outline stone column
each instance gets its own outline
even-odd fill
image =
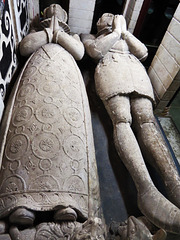
[[[144,0],[130,0],[132,1],[127,0],[125,5],[123,14],[125,18],[127,23],[128,29],[132,34],[134,30],[140,13]]]
[[[33,0],[28,0],[29,15],[30,22],[33,20],[36,15],[40,14],[39,11],[39,1]]]
[[[78,33],[78,34],[83,33],[90,33],[91,29],[94,11],[95,5],[95,0],[70,0],[69,11],[69,18],[68,25],[70,26],[71,32]]]

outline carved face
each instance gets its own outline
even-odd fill
[[[104,13],[98,21],[97,24],[97,28],[98,32],[103,29],[109,27],[113,26],[112,25],[113,20],[114,16],[113,14],[109,13]]]
[[[67,21],[67,14],[66,12],[63,8],[62,9],[60,5],[56,4],[51,4],[49,7],[44,10],[44,16],[45,20],[47,18],[51,18],[53,15],[57,17],[60,21],[65,22]]]

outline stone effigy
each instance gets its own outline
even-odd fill
[[[3,134],[1,138],[1,157],[2,161],[0,175],[0,219],[8,219],[8,224],[23,227],[33,226],[39,212],[54,212],[51,221],[56,222],[57,226],[52,224],[48,229],[64,229],[62,221],[71,222],[66,229],[71,229],[71,237],[73,237],[73,230],[85,222],[87,228],[92,225],[100,226],[100,206],[99,189],[92,132],[90,112],[84,84],[80,71],[74,59],[79,60],[83,57],[84,47],[78,35],[69,35],[70,30],[67,24],[67,13],[58,5],[54,4],[45,10],[44,14],[45,20],[41,22],[41,31],[33,31],[23,39],[20,45],[20,53],[24,56],[30,56],[16,83],[2,124]],[[17,228],[10,228],[11,239],[49,239],[45,232],[49,232],[45,230],[41,238],[38,234],[40,227],[35,230],[34,227],[30,236],[19,238],[17,234],[21,234]],[[55,233],[53,239],[62,239],[68,234],[64,232],[63,234]],[[101,228],[102,237],[97,239],[104,239],[103,235],[105,230]],[[96,231],[94,227],[92,231],[94,236]],[[82,239],[75,235],[73,239]],[[90,236],[91,232],[84,232]],[[57,225],[62,222],[62,226]],[[98,226],[96,230],[100,231]]]
[[[98,35],[82,35],[82,40],[85,46],[87,53],[98,63],[95,72],[95,82],[96,90],[106,108],[113,123],[114,129],[114,141],[118,154],[129,171],[135,183],[137,189],[138,205],[141,211],[152,223],[161,228],[180,235],[180,178],[173,160],[164,140],[158,128],[153,112],[154,95],[151,83],[144,67],[140,62],[146,59],[147,55],[147,48],[134,36],[126,29],[126,23],[123,16],[104,13],[97,23]],[[157,190],[153,183],[146,166],[144,159],[154,165],[161,175],[165,185],[169,197],[169,201]]]

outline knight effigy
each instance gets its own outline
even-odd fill
[[[148,54],[146,46],[127,30],[125,18],[121,15],[114,15],[110,13],[104,13],[99,19],[97,23],[97,34],[82,34],[82,39],[87,53],[97,64],[94,75],[96,92],[102,101],[108,113],[113,125],[113,129],[114,143],[118,154],[120,158],[129,172],[135,184],[137,191],[137,203],[140,210],[147,219],[156,226],[168,232],[180,234],[180,177],[171,154],[163,137],[153,113],[153,107],[155,100],[152,85],[145,68],[141,63],[147,58]],[[145,163],[148,162],[155,167],[163,180],[168,195],[168,199],[161,194],[155,186]],[[131,225],[137,225],[141,229],[139,222],[131,218],[124,229],[129,229],[129,236],[125,234],[124,239],[147,239],[142,235],[131,236],[130,229]],[[121,225],[116,232],[119,232],[119,236],[124,231]]]

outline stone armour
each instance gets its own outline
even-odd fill
[[[118,49],[111,49],[103,58],[99,63],[96,69],[95,74],[95,78],[96,90],[98,94],[103,101],[108,99],[117,95],[125,95],[134,94],[142,96],[149,98],[154,103],[154,95],[151,83],[149,78],[143,65],[139,61],[136,57],[129,52],[128,51],[124,52]],[[124,41],[123,39],[119,41]]]

